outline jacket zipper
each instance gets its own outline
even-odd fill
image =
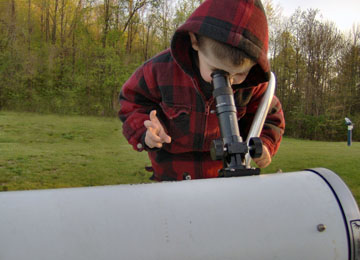
[[[207,134],[207,127],[208,117],[210,113],[211,100],[210,98],[210,102],[207,102],[204,96],[198,88],[199,88],[197,83],[195,79],[193,77],[192,80],[194,86],[197,93],[201,98],[204,108],[205,119],[203,121],[201,127],[202,132],[204,133],[202,139],[201,147],[203,147],[205,143],[205,138]],[[201,162],[199,166],[200,167],[201,177],[204,177],[205,175],[203,172],[204,168],[203,166],[203,162]]]

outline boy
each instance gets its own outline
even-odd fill
[[[158,181],[217,177],[219,169],[223,167],[222,161],[211,161],[209,150],[212,140],[220,138],[220,133],[214,100],[212,96],[211,73],[218,69],[228,72],[236,103],[240,132],[244,141],[257,108],[267,87],[270,73],[270,66],[267,59],[268,33],[266,17],[260,0],[208,0],[199,6],[184,24],[177,29],[172,39],[170,49],[164,51],[142,65],[123,86],[120,96],[121,108],[118,115],[123,122],[123,134],[137,151],[148,150],[154,173],[153,178]],[[263,142],[263,155],[254,162],[260,167],[265,167],[270,164],[271,158],[277,151],[284,131],[285,123],[280,101],[274,97],[260,137]]]

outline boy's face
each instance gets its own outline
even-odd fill
[[[243,64],[239,65],[233,65],[229,59],[227,60],[217,58],[210,49],[206,50],[206,55],[204,50],[200,49],[198,43],[194,34],[190,32],[191,41],[193,49],[198,52],[198,58],[199,64],[198,64],[201,76],[207,82],[211,83],[212,79],[211,74],[216,70],[221,70],[225,71],[229,73],[229,79],[231,85],[240,84],[245,80],[250,70],[256,63],[248,59],[244,60]]]

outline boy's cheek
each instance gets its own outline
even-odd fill
[[[202,73],[202,75],[201,75],[204,80],[209,83],[211,83],[212,79],[211,77],[211,73],[209,72],[205,72],[207,73]]]
[[[211,75],[212,71],[206,68],[203,67],[205,66],[200,66],[200,72],[201,76],[203,79],[205,81],[209,83],[211,83],[212,80]]]

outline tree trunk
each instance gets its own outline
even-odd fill
[[[63,0],[61,1],[60,18],[60,38],[61,48],[65,47],[64,46],[65,40],[65,26],[64,21],[65,13],[64,8],[65,10],[65,1]]]
[[[102,39],[102,47],[105,48],[106,48],[107,35],[108,33],[109,28],[110,12],[110,0],[104,0],[104,31]]]
[[[76,57],[76,44],[75,29],[72,35],[72,73],[73,77],[75,75],[75,71]]]
[[[57,21],[57,14],[58,4],[58,0],[55,0],[55,7],[53,19],[52,37],[52,44],[54,45],[56,42],[56,37]]]
[[[31,48],[31,37],[32,31],[31,14],[31,0],[28,0],[28,51],[30,54]]]
[[[45,41],[48,42],[50,37],[50,15],[49,0],[45,0],[45,30],[44,28],[45,32]]]
[[[9,45],[12,46],[16,39],[16,11],[15,0],[11,0],[11,4],[10,11],[11,9],[10,24],[8,33],[9,41]]]

